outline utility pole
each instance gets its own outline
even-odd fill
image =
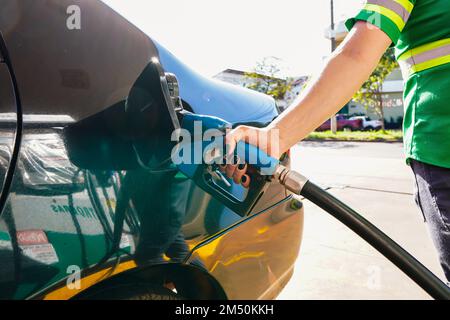
[[[336,36],[335,32],[334,13],[334,1],[330,0],[331,14],[331,52],[334,52],[336,48],[336,40],[335,36]],[[330,120],[331,125],[331,130],[333,134],[336,134],[337,130],[337,122],[336,115],[333,115]]]

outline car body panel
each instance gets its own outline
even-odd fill
[[[287,269],[285,262],[295,260],[300,248],[303,229],[303,208],[299,211],[291,207],[292,199],[288,198],[278,205],[254,216],[244,223],[232,228],[222,235],[198,245],[193,251],[188,261],[197,265],[199,263],[218,280],[227,294],[228,298],[233,300],[260,299],[274,299],[284,287],[293,272],[293,265]]]
[[[82,13],[82,30],[70,30],[66,27],[67,9],[73,2],[66,0],[49,0],[44,3],[32,0],[3,0],[0,15],[0,30],[3,34],[15,76],[23,114],[21,145],[16,169],[0,220],[0,298],[15,299],[52,297],[71,298],[76,292],[61,294],[74,272],[81,271],[82,290],[113,275],[131,268],[136,269],[164,264],[184,264],[194,248],[201,248],[206,241],[227,236],[224,231],[256,214],[277,211],[281,217],[287,212],[283,200],[290,196],[279,184],[273,182],[252,211],[245,218],[227,208],[170,166],[156,169],[140,165],[130,140],[130,128],[135,129],[127,113],[129,107],[142,103],[151,107],[150,118],[142,119],[151,132],[149,143],[155,148],[148,163],[163,163],[164,156],[171,146],[170,137],[173,127],[165,104],[154,96],[153,70],[149,67],[155,58],[163,61],[163,67],[176,73],[180,80],[181,98],[197,112],[224,117],[233,122],[270,121],[277,113],[272,99],[246,90],[227,86],[197,76],[147,36],[100,1],[84,0],[76,1]],[[297,255],[288,254],[289,259],[264,264],[277,269],[277,274],[291,269]],[[270,228],[274,224],[265,219],[258,228],[268,227],[264,237],[279,237],[280,230],[289,226],[282,221],[278,227]],[[284,250],[298,252],[298,240],[302,233],[296,228],[285,241],[293,246]],[[232,247],[233,242],[245,243],[242,237],[227,237],[226,242]],[[290,218],[298,227],[302,218],[299,211]],[[131,261],[126,266],[114,267],[120,261]],[[211,264],[214,257],[208,257],[201,265]],[[2,139],[2,147],[12,142]],[[245,234],[245,222],[239,228]],[[260,289],[253,297],[259,299]],[[38,26],[35,21],[46,21]],[[241,102],[250,106],[247,110]]]

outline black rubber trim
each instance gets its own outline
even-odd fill
[[[4,41],[3,36],[0,31],[0,49],[3,54],[4,62],[7,66],[9,70],[14,90],[15,100],[16,98],[17,118],[16,131],[14,139],[14,144],[13,151],[9,165],[6,174],[2,191],[0,197],[0,217],[2,213],[3,213],[13,180],[14,175],[15,171],[18,161],[22,137],[23,125],[23,114],[21,102],[17,82],[6,45]]]

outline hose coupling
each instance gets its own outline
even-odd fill
[[[290,170],[283,166],[279,165],[276,170],[274,176],[278,180],[279,180],[282,185],[286,187],[286,189],[294,193],[295,194],[300,195],[305,185],[309,179],[299,173],[295,171]]]

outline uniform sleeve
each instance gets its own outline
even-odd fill
[[[347,20],[345,24],[349,31],[357,21],[365,21],[376,26],[386,33],[392,41],[395,46],[408,20],[416,2],[415,0],[367,0],[363,8],[356,17]]]

